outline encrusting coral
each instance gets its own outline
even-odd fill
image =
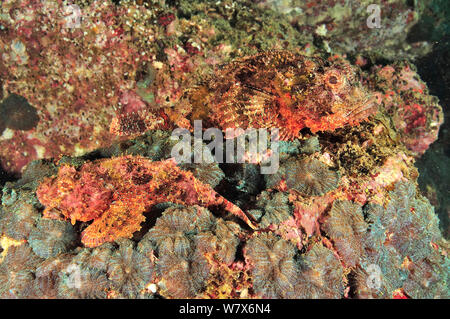
[[[272,233],[261,233],[252,237],[247,243],[245,250],[245,254],[250,264],[251,277],[253,281],[253,288],[258,295],[267,298],[339,298],[343,296],[344,289],[343,280],[343,268],[338,260],[331,251],[320,244],[314,244],[310,251],[298,258],[298,253],[293,245]]]
[[[295,288],[301,298],[325,299],[336,298],[341,298],[344,293],[344,284],[343,280],[344,274],[344,270],[338,259],[336,257],[331,250],[318,243],[313,246],[300,260],[300,277]]]
[[[368,226],[364,220],[361,207],[359,204],[348,201],[335,200],[329,213],[329,217],[323,225],[325,231],[333,241],[339,254],[347,266],[354,267],[359,261],[359,259],[363,252],[362,240]]]
[[[194,297],[206,287],[211,267],[210,262],[230,264],[234,262],[236,250],[239,240],[237,236],[241,230],[235,222],[218,220],[205,208],[196,206],[186,207],[178,207],[174,206],[166,209],[153,227],[139,243],[139,248],[142,252],[154,246],[158,255],[157,266],[158,275],[163,279],[163,289],[161,293],[176,298]]]
[[[163,288],[162,294],[174,298],[194,298],[200,291],[206,287],[207,279],[210,274],[210,267],[207,260],[195,251],[191,251],[188,255],[184,257],[176,254],[168,254],[161,256],[158,262],[158,272],[162,279],[161,284]]]
[[[114,244],[110,243],[106,243],[94,248],[84,248],[78,251],[77,255],[74,257],[74,261],[96,271],[106,272],[108,267],[108,263],[111,258],[112,254],[114,250]]]
[[[433,251],[432,243],[438,242],[441,238],[438,225],[439,221],[433,209],[428,200],[420,195],[416,197],[416,189],[413,184],[406,182],[397,184],[395,190],[389,193],[390,201],[385,210],[381,218],[381,222],[386,229],[389,242],[398,252],[402,257],[407,256],[415,262],[425,257]]]
[[[213,217],[207,209],[195,206],[184,208],[172,207],[165,210],[160,218],[158,218],[155,226],[145,235],[149,240],[153,241],[161,254],[168,253],[173,253],[182,256],[187,256],[193,247],[192,238],[192,234],[209,230],[214,222]]]
[[[245,254],[250,264],[253,283],[253,288],[258,295],[267,298],[295,298],[295,286],[298,279],[298,268],[294,258],[296,251],[294,246],[281,238],[271,233],[261,233],[255,235],[246,243]]]
[[[339,185],[321,195],[308,196],[288,187],[279,179],[275,188],[263,188],[258,196],[250,199],[248,212],[255,220],[254,229],[247,227],[243,219],[236,218],[236,208],[205,184],[195,179],[191,172],[182,170],[172,161],[154,161],[138,156],[122,156],[91,161],[66,158],[58,163],[59,169],[53,177],[38,176],[40,183],[36,183],[29,173],[16,184],[7,184],[2,199],[2,220],[9,221],[10,227],[23,223],[18,218],[29,204],[34,209],[28,230],[18,237],[13,246],[6,245],[1,267],[20,270],[24,261],[30,259],[24,275],[10,277],[5,271],[4,295],[9,297],[48,298],[152,298],[155,294],[167,298],[219,297],[224,298],[340,298],[344,297],[367,298],[426,298],[447,296],[448,258],[445,254],[445,242],[440,234],[437,219],[429,202],[417,193],[415,185],[405,178],[409,176],[408,167],[395,161],[378,164],[386,173],[400,171],[381,179],[380,174],[351,177],[339,166],[335,170],[333,157],[322,155],[324,136],[318,149],[308,155],[301,151],[303,143],[293,143],[282,151],[289,150],[289,154],[281,154],[282,164],[310,160],[319,161],[326,171],[340,176]],[[150,229],[142,233],[137,229],[125,236],[112,226],[115,238],[93,248],[84,242],[79,243],[79,232],[89,228],[87,217],[101,218],[109,213],[113,198],[124,206],[120,213],[138,213],[130,208],[147,206],[138,212],[142,216],[157,215],[139,225]],[[129,142],[126,147],[108,150],[122,153],[137,146]],[[52,162],[33,166],[48,172]],[[55,218],[75,218],[76,225]],[[50,237],[42,237],[44,229],[53,229]],[[46,204],[43,217],[38,199]],[[3,226],[4,242],[8,240],[9,233]],[[397,154],[388,154],[386,158],[397,158]],[[80,205],[81,198],[88,198],[84,205]],[[99,213],[97,207],[107,207]],[[230,176],[225,168],[226,179]],[[135,143],[142,143],[141,137]]]
[[[203,254],[210,254],[220,263],[227,265],[232,264],[235,260],[237,250],[240,239],[241,227],[236,223],[232,221],[225,221],[220,219],[215,223],[215,228],[208,232],[199,233],[195,238],[196,246]]]
[[[49,258],[45,260],[36,267],[35,274],[35,279],[33,285],[32,292],[29,297],[32,298],[55,299],[63,294],[59,294],[58,287],[61,282],[61,278],[64,278],[65,274],[65,268],[69,265],[74,254],[70,253],[65,253]]]
[[[106,298],[108,289],[110,286],[107,276],[102,272],[82,267],[76,263],[70,262],[59,271],[58,285],[57,287],[59,296],[64,296],[67,298],[75,299],[100,298]]]
[[[390,298],[400,291],[405,295],[415,298],[423,298],[442,297],[448,295],[448,259],[444,250],[437,245],[442,239],[438,228],[437,217],[433,213],[433,209],[429,202],[421,196],[416,194],[415,186],[408,182],[399,182],[389,194],[390,198],[386,208],[378,205],[368,205],[365,210],[368,222],[367,234],[360,243],[364,245],[365,252],[361,254],[362,258],[360,265],[356,271],[356,279],[357,285],[356,296],[363,298]],[[361,226],[361,232],[365,226]],[[378,280],[374,283],[370,283],[374,280]]]
[[[193,173],[194,177],[207,184],[211,185],[212,188],[215,188],[225,176],[223,172],[220,168],[216,162],[208,164],[207,163],[197,164],[181,164],[180,167],[187,170],[191,171]]]
[[[408,278],[403,287],[405,293],[415,299],[448,298],[448,284],[449,278],[448,269],[450,268],[450,264],[448,260],[441,256],[435,254],[434,258],[423,259],[416,263],[409,264],[408,269],[409,273]]]
[[[292,215],[292,209],[289,204],[288,197],[282,192],[278,192],[272,195],[267,192],[263,192],[258,199],[257,205],[262,211],[261,213],[262,217],[260,218],[259,225],[260,228],[266,228],[273,224],[279,224],[284,221],[288,220]]]
[[[18,240],[27,239],[34,228],[35,225],[40,218],[40,214],[38,208],[38,201],[31,190],[23,190],[18,193],[18,191],[14,189],[7,189],[9,188],[4,186],[2,200],[3,206],[0,212],[0,231],[12,238]]]
[[[28,241],[34,252],[39,256],[43,258],[47,258],[55,256],[58,254],[66,252],[74,245],[77,237],[74,229],[72,225],[65,221],[53,220],[42,218],[39,221],[29,236]]]
[[[27,244],[22,244],[22,245],[10,247],[5,258],[0,265],[0,298],[24,298],[30,295],[32,284],[34,280],[34,274],[37,264],[43,260],[36,256]]]
[[[378,251],[368,250],[367,255],[354,272],[355,292],[355,297],[362,299],[383,298],[385,299],[394,297],[395,291],[401,288],[406,275],[401,265],[402,264],[402,260],[393,247],[386,246],[382,246],[376,250]]]
[[[130,298],[135,298],[139,295],[140,291],[144,289],[147,283],[149,283],[152,278],[154,265],[151,259],[134,248],[134,243],[131,241],[126,239],[121,241],[118,249],[114,251],[108,263],[108,267],[107,271],[108,277],[111,282],[115,290],[119,292],[122,296]]]
[[[336,188],[339,184],[340,174],[332,170],[325,164],[314,158],[305,158],[300,160],[292,159],[281,164],[278,172],[272,175],[268,175],[267,179],[269,187],[274,187],[278,185],[280,181],[284,181],[287,188],[294,190],[305,196],[321,196]]]
[[[405,61],[401,61],[390,65],[383,66],[376,66],[372,69],[369,81],[370,85],[375,92],[392,119],[396,129],[406,147],[410,150],[419,158],[437,138],[440,126],[444,120],[442,108],[437,97],[430,95],[427,86],[420,78],[414,65]]]
[[[189,125],[185,118],[194,108],[179,102],[185,97],[185,91],[212,74],[216,68],[238,56],[253,55],[264,50],[284,49],[301,52],[304,56],[316,53],[315,33],[310,30],[299,29],[280,13],[262,8],[253,0],[217,2],[199,1],[159,1],[153,5],[147,1],[104,1],[42,2],[31,0],[4,0],[0,9],[0,22],[2,26],[0,75],[2,87],[0,98],[9,93],[24,96],[37,111],[40,121],[31,132],[10,131],[0,138],[0,162],[8,171],[19,172],[28,163],[35,159],[52,158],[64,154],[75,156],[106,146],[115,141],[114,133],[122,135],[161,126],[167,129],[175,122],[179,126]],[[210,93],[202,88],[189,99],[195,105],[193,114],[201,114],[206,107],[202,104],[204,93]],[[77,6],[83,21],[72,21],[66,11]],[[412,21],[397,24],[400,31],[407,25],[409,29],[418,16]],[[374,36],[381,43],[385,37]]]
[[[266,189],[258,197],[249,213],[255,217],[259,230],[254,231],[229,211],[218,200],[202,201],[197,199],[211,196],[211,187],[194,180],[190,172],[181,171],[173,162],[155,162],[140,157],[125,156],[83,163],[69,160],[60,164],[60,171],[72,167],[72,181],[65,175],[43,178],[37,190],[40,200],[48,200],[54,192],[41,193],[45,187],[61,194],[51,199],[60,206],[47,206],[43,217],[39,216],[41,208],[36,202],[37,217],[30,225],[30,233],[8,249],[0,267],[25,271],[22,277],[3,271],[5,282],[2,286],[5,296],[37,298],[131,298],[152,297],[155,293],[168,298],[213,297],[333,298],[352,297],[367,298],[428,297],[445,297],[448,293],[446,289],[448,260],[444,252],[445,247],[431,205],[417,193],[414,183],[401,180],[393,184],[391,191],[382,189],[384,197],[369,194],[367,203],[362,204],[356,188],[348,188],[348,181],[322,196],[305,196],[289,189]],[[153,172],[151,181],[163,177],[148,169],[155,163],[160,167],[165,164],[176,173],[173,184],[181,183],[187,175],[204,193],[178,192],[176,198],[168,197],[163,201],[153,201],[155,207],[164,210],[147,232],[130,240],[117,237],[94,248],[81,247],[73,234],[87,226],[83,223],[77,224],[73,230],[69,222],[52,219],[60,216],[69,217],[74,214],[83,218],[83,211],[95,216],[88,205],[70,210],[65,201],[71,187],[86,174],[96,172],[103,174],[89,176],[106,183],[103,190],[108,190],[108,182],[116,192],[136,196],[146,173]],[[19,181],[20,188],[8,186],[2,209],[12,216],[20,214],[19,207],[33,201],[33,192],[21,192],[35,182]],[[40,234],[48,228],[56,231],[55,235],[44,239]],[[86,191],[98,191],[85,182]],[[46,250],[41,247],[44,242],[50,243]],[[299,158],[303,159],[305,155],[297,152]],[[154,211],[145,209],[140,214]],[[185,192],[190,189],[182,183]],[[45,258],[40,259],[33,251]]]

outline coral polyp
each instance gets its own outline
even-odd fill
[[[325,299],[332,299],[342,298],[344,291],[344,286],[342,281],[344,269],[332,251],[320,244],[315,244],[303,257],[300,261],[300,278],[297,284],[296,289],[302,298]]]
[[[162,278],[163,294],[168,297],[177,298],[193,298],[202,291],[206,286],[210,271],[210,267],[206,259],[192,251],[188,256],[184,257],[174,254],[163,255],[159,261],[159,273]]]
[[[288,196],[281,192],[276,193],[272,195],[266,192],[263,192],[258,200],[258,206],[263,210],[262,215],[260,222],[260,228],[266,228],[273,224],[277,225],[284,221],[288,220],[292,215],[292,209],[289,205],[288,200]]]
[[[19,197],[14,189],[9,190],[5,187],[3,190],[3,198],[2,196],[3,206],[0,212],[0,230],[11,238],[18,240],[22,240],[28,238],[40,216],[39,212],[36,206],[36,199],[34,196],[28,197],[28,200],[22,198],[27,192],[23,192]],[[10,200],[6,199],[10,196]]]
[[[107,276],[103,273],[98,271],[94,271],[82,268],[76,264],[70,263],[68,266],[61,270],[58,287],[58,293],[61,295],[67,296],[72,299],[95,299],[106,298],[109,285]]]
[[[70,223],[63,221],[53,220],[42,218],[38,223],[36,228],[31,233],[28,240],[34,252],[39,256],[45,258],[49,258],[68,251],[73,246],[76,239],[75,231]]]
[[[267,298],[295,298],[294,288],[298,279],[298,269],[294,257],[296,253],[295,247],[281,238],[271,233],[263,233],[254,235],[247,243],[245,254],[251,266],[251,270],[253,279],[253,287],[258,295]]]
[[[136,298],[145,287],[152,279],[154,266],[151,259],[149,257],[134,249],[134,243],[128,240],[122,240],[118,249],[114,251],[108,263],[108,267],[107,271],[108,277],[111,282],[115,290],[119,292],[123,297]]]
[[[318,196],[323,195],[336,188],[339,184],[340,178],[339,173],[331,169],[325,164],[318,160],[313,158],[306,158],[298,160],[290,160],[283,164],[281,166],[278,172],[272,176],[268,176],[269,186],[276,186],[279,181],[284,181],[288,189],[296,191],[305,196]]]
[[[363,252],[362,240],[363,236],[367,229],[367,225],[364,219],[360,205],[349,201],[344,201],[336,200],[333,204],[333,206],[329,213],[329,217],[323,225],[324,229],[333,241],[338,252],[346,265],[351,266],[355,266],[359,261],[359,259]]]
[[[211,215],[205,208],[199,207],[180,208],[174,207],[165,210],[162,217],[159,217],[155,225],[147,234],[148,239],[155,242],[155,246],[159,249],[160,253],[171,252],[181,256],[187,256],[192,248],[190,234],[207,230],[211,227],[213,220]]]
[[[26,243],[19,246],[14,246],[8,249],[8,252],[5,258],[0,265],[0,282],[2,283],[0,289],[0,297],[9,299],[22,298],[26,297],[30,294],[34,276],[35,269],[38,263],[42,261],[38,256],[34,254],[30,247]]]

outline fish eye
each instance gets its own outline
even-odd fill
[[[336,76],[331,76],[328,78],[328,82],[331,84],[337,84],[338,80],[337,80]]]
[[[291,93],[296,93],[298,94],[304,92],[307,87],[307,84],[303,82],[304,83],[299,83],[292,86],[291,89]]]

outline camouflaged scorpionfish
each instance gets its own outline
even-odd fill
[[[190,90],[188,98],[192,106],[191,120],[200,119],[209,126],[218,127],[224,130],[228,128],[280,128],[280,140],[290,140],[299,136],[302,129],[307,128],[314,133],[318,131],[331,131],[346,125],[356,125],[377,110],[374,100],[361,84],[356,70],[344,59],[325,60],[317,57],[308,57],[286,51],[270,51],[238,59],[223,67],[205,84]]]

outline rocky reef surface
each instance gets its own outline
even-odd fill
[[[0,6],[0,99],[0,160],[3,170],[16,178],[4,184],[1,195],[0,220],[0,298],[449,298],[449,244],[442,234],[433,205],[419,190],[416,160],[427,159],[426,151],[438,137],[444,117],[438,98],[432,95],[412,61],[429,53],[432,44],[410,35],[431,13],[435,1],[388,1],[391,9],[381,21],[385,29],[360,28],[367,20],[366,4],[356,7],[343,1],[236,1],[74,1],[81,20],[67,20],[66,2],[6,0]],[[279,169],[273,174],[261,174],[262,161],[246,144],[245,161],[176,164],[172,152],[177,142],[170,135],[177,126],[192,131],[198,119],[206,129],[279,128]],[[433,186],[423,193],[433,201]],[[226,141],[239,141],[239,132]]]
[[[393,142],[386,127],[374,118],[353,127],[338,129],[332,133],[319,133],[291,141],[280,142],[280,170],[274,175],[261,175],[257,164],[205,164],[177,165],[170,159],[173,143],[167,131],[151,131],[133,140],[122,142],[80,157],[64,157],[59,160],[40,160],[28,165],[21,179],[4,187],[0,220],[2,234],[1,296],[5,298],[139,298],[165,297],[174,298],[442,298],[448,297],[448,244],[441,234],[433,207],[417,190],[417,170],[412,164],[413,158],[403,144]],[[355,160],[346,159],[353,140],[361,141],[354,152]],[[366,172],[356,167],[371,165]],[[372,157],[372,152],[380,155],[378,161]]]
[[[0,6],[0,92],[0,161],[3,171],[17,175],[31,160],[56,157],[61,154],[77,156],[149,129],[186,126],[186,90],[199,86],[188,96],[198,115],[207,110],[201,109],[202,97],[211,88],[199,85],[215,73],[216,69],[234,59],[269,50],[287,50],[307,56],[348,55],[352,63],[368,69],[379,61],[400,61],[424,56],[432,45],[424,41],[412,42],[406,37],[424,14],[424,1],[379,1],[381,6],[389,2],[389,9],[381,17],[382,28],[370,28],[366,26],[367,4],[348,1],[299,2],[288,5],[289,1],[187,1],[120,1],[119,5],[111,1],[28,1],[6,0]],[[415,70],[409,71],[400,65],[384,65],[371,72],[375,88],[385,94],[391,94],[387,87],[391,81],[396,94],[385,104],[403,102],[406,108],[398,113],[402,122],[402,112],[412,112],[406,130],[419,126],[429,133],[415,133],[408,143],[413,144],[421,135],[428,134],[417,152],[422,152],[437,133],[440,112],[431,110],[438,103],[406,90],[425,90],[420,82],[402,86],[401,81],[414,81]]]

